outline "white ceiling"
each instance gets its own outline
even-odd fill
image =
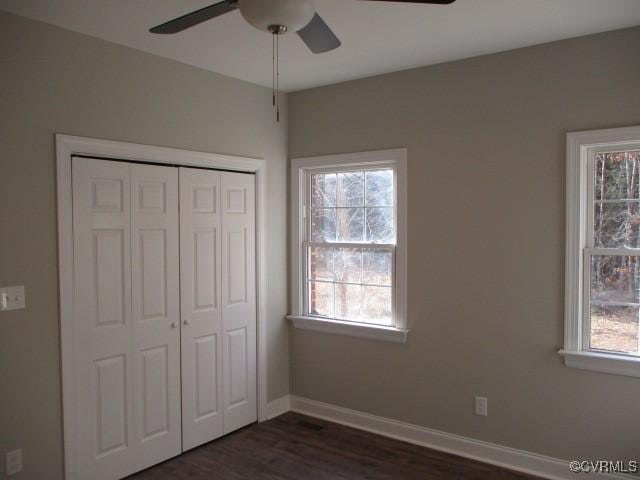
[[[343,45],[333,52],[317,55],[310,53],[296,35],[287,35],[280,41],[281,63],[280,87],[287,92],[419,66],[433,64],[640,24],[640,0],[458,0],[450,6],[431,6],[351,0],[316,0],[317,10],[342,41]],[[216,0],[0,0],[1,9],[254,83],[271,87],[271,35],[253,29],[234,11],[178,34],[165,36],[147,33],[149,28],[172,18],[210,4]]]

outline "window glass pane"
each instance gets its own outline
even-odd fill
[[[609,203],[597,202],[594,206],[594,238],[596,247],[619,247],[626,246],[632,248],[640,248],[640,237],[639,233],[640,223],[640,202],[631,202],[619,202]]]
[[[638,316],[640,280],[640,257],[632,256],[593,256],[591,263],[591,348],[614,351],[625,353],[638,353]]]
[[[371,206],[393,206],[393,170],[375,170],[366,172],[366,205]]]
[[[334,207],[336,204],[336,174],[313,174],[311,177],[312,208],[325,207]]]
[[[347,320],[358,321],[361,315],[362,285],[340,284],[336,284],[336,303],[335,307],[336,311],[336,318]]]
[[[591,306],[591,340],[590,345],[592,349],[597,349],[638,355],[639,311],[638,307],[613,306]]]
[[[334,317],[334,283],[316,282],[309,282],[310,291],[309,292],[310,314],[327,317]]]
[[[620,199],[640,199],[640,189],[639,185],[640,175],[640,151],[623,151],[597,154],[595,157],[595,200]]]
[[[390,287],[382,287],[364,286],[364,302],[361,322],[372,323],[388,325],[392,325],[392,293]]]
[[[312,209],[311,220],[311,239],[315,242],[334,242],[336,239],[336,209]]]
[[[334,269],[333,261],[334,253],[332,248],[320,247],[310,247],[309,252],[309,273],[310,279],[319,280],[324,280],[333,281],[334,277],[333,273]]]
[[[392,253],[387,251],[365,249],[363,253],[363,283],[367,284],[391,286],[392,276]]]
[[[307,227],[310,232],[307,253],[307,289],[306,314],[338,319],[384,325],[392,325],[393,295],[393,252],[367,247],[366,243],[393,243],[395,239],[394,212],[394,169],[373,167],[369,170],[341,171],[333,173],[313,173],[310,178],[311,204]],[[362,247],[348,247],[339,243],[363,243]],[[318,243],[331,243],[331,246],[319,246]]]
[[[593,256],[591,263],[591,301],[598,303],[604,302],[617,304],[624,303],[638,303],[639,298],[640,276],[640,257],[630,256]]]
[[[362,274],[362,253],[360,248],[340,248],[335,251],[335,280],[337,281],[355,283],[361,283]]]
[[[373,243],[393,243],[395,239],[393,216],[393,207],[383,207],[379,208],[366,208],[366,240]]]
[[[352,172],[338,173],[337,178],[337,206],[342,207],[360,207],[364,206],[364,172],[360,171],[361,172]]]
[[[346,242],[358,242],[364,240],[364,208],[338,208],[336,211],[337,222],[336,220],[337,241]]]

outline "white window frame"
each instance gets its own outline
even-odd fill
[[[594,165],[593,161],[595,154],[617,150],[640,149],[640,126],[613,129],[573,132],[567,133],[566,250],[565,273],[565,331],[564,348],[559,351],[568,367],[636,377],[640,377],[640,357],[592,350],[589,347],[590,321],[585,303],[589,298],[589,269],[585,267],[589,254],[599,253],[590,245],[589,232],[593,231],[593,192]],[[639,249],[606,249],[602,252],[609,252],[615,250],[634,255],[640,253]]]
[[[407,152],[405,148],[346,154],[299,158],[291,160],[291,250],[292,312],[288,317],[295,328],[373,339],[405,343],[408,331],[406,312],[406,276],[407,264],[406,257],[407,179]],[[393,326],[385,326],[309,316],[305,316],[305,266],[306,260],[305,235],[308,188],[307,179],[312,172],[325,172],[332,169],[343,169],[346,168],[364,169],[379,168],[392,168],[394,172],[394,219],[396,226],[395,269],[393,273],[393,296],[394,300],[393,319]]]

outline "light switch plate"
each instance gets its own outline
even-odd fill
[[[14,286],[12,287],[0,287],[0,311],[5,311],[23,309],[26,307],[25,286]]]

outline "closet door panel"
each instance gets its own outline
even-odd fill
[[[74,158],[72,162],[74,253],[74,374],[75,392],[72,401],[78,420],[75,425],[77,478],[113,479],[122,477],[133,471],[135,463],[134,441],[135,431],[133,391],[134,387],[130,273],[131,269],[130,248],[130,170],[128,164],[99,160]]]
[[[255,176],[246,174],[222,172],[221,179],[222,247],[222,307],[223,335],[224,433],[230,432],[257,420],[256,377],[256,316],[255,283]]]
[[[176,168],[81,158],[73,160],[74,288],[74,345],[76,388],[72,402],[82,421],[74,425],[77,448],[75,456],[79,478],[119,479],[256,421],[255,194],[254,176],[189,168]]]
[[[180,372],[179,249],[178,174],[175,168],[150,165],[131,164],[131,259],[134,363],[135,380],[134,389],[134,402],[136,422],[134,436],[139,454],[136,460],[136,469],[142,469],[181,453]]]
[[[221,270],[220,265],[221,258],[220,176],[219,172],[199,169],[180,168],[181,306],[182,330],[182,385],[183,449],[188,450],[223,435],[222,382]]]

